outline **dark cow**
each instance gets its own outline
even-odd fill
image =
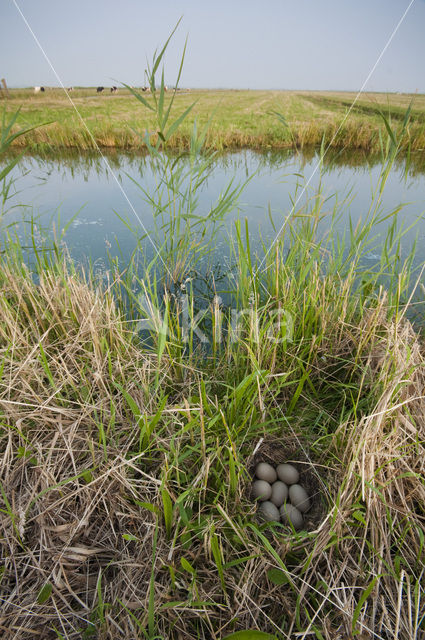
[[[114,87],[111,87],[110,92],[113,93],[117,93],[118,90],[116,86],[112,86]]]
[[[97,86],[97,93],[100,93],[104,91],[104,87],[103,86],[99,86],[98,88]]]

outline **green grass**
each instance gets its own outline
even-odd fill
[[[338,235],[339,209],[327,216],[321,188],[304,206],[293,211],[273,246],[264,247],[264,260],[254,259],[244,223],[237,222],[232,247],[234,269],[228,279],[228,307],[209,300],[199,327],[210,341],[203,349],[192,323],[200,308],[193,284],[183,280],[214,240],[213,230],[233,207],[234,199],[223,196],[202,222],[197,218],[196,198],[213,159],[203,151],[203,131],[191,130],[189,174],[160,149],[172,142],[173,115],[166,116],[164,92],[159,93],[153,115],[160,135],[144,138],[155,163],[158,188],[150,195],[157,214],[154,235],[166,224],[166,240],[155,262],[139,271],[140,247],[123,273],[113,266],[108,285],[81,271],[55,245],[33,250],[30,271],[23,248],[10,229],[0,263],[0,621],[3,633],[23,639],[50,638],[237,640],[307,637],[329,640],[339,637],[419,639],[424,632],[425,488],[423,462],[425,458],[425,356],[423,339],[407,319],[410,290],[422,282],[422,272],[413,268],[414,249],[406,256],[400,250],[404,230],[396,211],[382,212],[381,200],[389,170],[400,152],[409,124],[405,115],[397,128],[383,121],[387,134],[380,177],[361,225]],[[296,461],[314,502],[303,532],[258,521],[250,494],[253,469],[258,461]],[[389,215],[392,220],[375,264],[363,265],[373,237]],[[151,319],[148,341],[133,328],[142,315]],[[11,144],[9,123],[3,122],[2,152]],[[319,235],[319,225],[326,215],[328,233]],[[3,171],[4,190],[12,160]],[[192,220],[200,222],[194,235]]]
[[[412,150],[423,150],[425,146],[425,95],[374,94],[362,94],[347,118],[345,117],[355,97],[354,93],[275,91],[247,91],[192,90],[178,92],[173,110],[173,116],[177,117],[196,99],[196,104],[187,120],[170,141],[169,148],[184,149],[188,147],[194,118],[202,127],[213,117],[206,140],[206,147],[215,150],[232,148],[279,149],[320,145],[324,136],[334,149],[344,148],[380,151],[380,134],[386,133],[379,110],[396,126],[413,99],[413,105],[409,133],[404,144]],[[31,89],[11,90],[11,99],[3,101],[11,113],[21,106],[20,126],[32,126],[44,121],[54,121],[49,125],[32,132],[15,143],[33,150],[73,148],[83,150],[96,148],[92,138],[101,148],[134,149],[145,148],[142,138],[146,129],[156,131],[154,120],[146,109],[143,113],[127,88],[121,88],[118,94],[97,94],[93,88],[76,90],[70,94],[85,124],[87,129],[61,89],[49,89],[43,94],[34,94]],[[287,127],[272,114],[277,111],[282,114],[287,122]],[[170,99],[170,90],[165,96],[165,105]],[[146,97],[150,103],[153,97]]]

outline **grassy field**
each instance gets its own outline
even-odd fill
[[[176,119],[193,101],[197,101],[193,110],[168,144],[171,149],[187,149],[194,118],[201,127],[213,117],[206,140],[207,148],[219,150],[230,148],[276,149],[319,145],[323,138],[335,149],[347,148],[380,151],[380,135],[385,134],[385,127],[378,111],[382,111],[395,128],[401,125],[406,110],[413,98],[413,105],[408,135],[404,143],[405,149],[421,150],[425,148],[425,95],[376,94],[370,93],[361,96],[347,118],[345,117],[355,97],[354,93],[291,91],[242,91],[184,90],[178,92],[172,115]],[[45,150],[71,148],[83,150],[96,148],[91,135],[101,148],[136,149],[144,148],[143,138],[145,130],[156,131],[156,125],[149,111],[134,99],[126,88],[121,88],[117,94],[99,94],[93,89],[76,89],[70,94],[84,122],[85,126],[61,89],[47,89],[45,93],[34,94],[32,89],[12,90],[10,100],[2,100],[10,112],[21,106],[20,126],[31,126],[44,121],[52,121],[49,125],[33,131],[15,142],[31,150]],[[284,116],[286,124],[273,113],[278,112]],[[171,95],[168,91],[165,104]]]

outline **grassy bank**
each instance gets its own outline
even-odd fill
[[[412,289],[420,289],[423,273],[414,269],[414,251],[402,251],[404,230],[395,211],[382,211],[382,196],[388,174],[403,145],[403,136],[390,130],[380,176],[360,225],[338,234],[339,209],[327,214],[329,204],[319,187],[306,204],[292,211],[261,259],[254,260],[243,223],[236,223],[231,267],[224,292],[213,282],[209,299],[200,300],[196,287],[202,257],[207,256],[226,213],[233,210],[240,190],[230,182],[207,213],[198,210],[198,197],[213,164],[203,147],[208,131],[192,130],[188,163],[161,152],[153,137],[145,139],[155,167],[156,189],[149,194],[155,214],[154,240],[161,239],[154,262],[143,264],[142,243],[124,270],[112,263],[110,281],[99,281],[68,260],[57,243],[39,250],[34,237],[29,241],[32,269],[10,226],[0,258],[0,626],[4,638],[164,640],[240,640],[370,638],[420,640],[425,630],[424,588],[425,452],[425,353],[423,339],[406,318]],[[250,490],[255,466],[258,461],[294,463],[313,501],[300,532],[282,523],[260,521]],[[165,146],[172,143],[173,121],[165,114],[160,96],[154,111]],[[365,260],[384,221],[387,229],[374,263]],[[10,143],[11,123],[2,130],[3,148]],[[0,175],[5,190],[12,161]],[[326,215],[327,234],[319,233],[320,223]]]
[[[203,354],[183,334],[181,311],[167,294],[152,299],[164,313],[148,347],[140,343],[128,318],[119,311],[120,277],[105,290],[61,262],[40,263],[35,281],[16,257],[3,258],[0,270],[1,545],[2,549],[1,622],[4,637],[35,638],[222,639],[239,630],[257,630],[279,639],[295,637],[295,633],[328,640],[341,637],[420,638],[424,627],[423,599],[425,490],[424,344],[405,318],[400,296],[406,289],[410,264],[393,268],[383,259],[385,274],[399,272],[386,292],[379,287],[379,273],[359,281],[356,265],[342,267],[337,254],[325,270],[312,234],[308,245],[297,239],[307,228],[287,230],[292,237],[291,251],[284,259],[281,245],[270,255],[262,278],[250,275],[249,259],[240,246],[235,293],[242,314],[237,340],[231,341],[226,318],[213,301],[208,309],[210,346]],[[282,525],[258,521],[249,491],[255,461],[294,461],[311,490],[313,506],[303,531],[297,533]],[[276,312],[291,318],[292,333],[276,330]]]
[[[188,148],[194,119],[203,127],[213,116],[206,140],[206,147],[215,150],[231,148],[280,149],[320,145],[323,138],[335,149],[347,148],[379,153],[381,146],[380,137],[387,132],[378,111],[383,112],[395,128],[402,123],[405,112],[413,97],[413,106],[409,131],[404,143],[405,149],[420,150],[425,149],[425,95],[376,94],[370,93],[361,95],[347,118],[345,117],[355,98],[355,93],[272,91],[233,91],[193,90],[178,92],[173,109],[173,117],[177,119],[195,99],[197,103],[189,116],[169,142],[169,149],[179,150]],[[34,94],[32,89],[11,91],[11,100],[2,100],[10,112],[21,106],[20,126],[31,126],[44,121],[52,123],[35,130],[15,142],[32,150],[73,148],[83,150],[96,148],[93,140],[102,148],[137,149],[144,148],[143,137],[145,130],[156,131],[154,117],[147,110],[142,115],[137,102],[126,88],[120,89],[118,94],[96,94],[95,88],[76,90],[70,94],[87,127],[87,130],[64,93],[61,89],[49,89],[43,94]],[[285,117],[286,125],[279,120],[273,112],[279,112]],[[170,90],[165,97],[165,105],[170,99]],[[143,94],[151,104],[153,98]]]

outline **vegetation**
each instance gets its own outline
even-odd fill
[[[230,91],[184,90],[177,93],[172,115],[176,120],[196,98],[196,105],[169,142],[169,148],[179,150],[188,148],[194,119],[202,127],[214,116],[205,141],[206,148],[217,150],[233,148],[279,149],[320,145],[324,137],[333,149],[351,148],[380,153],[382,136],[386,134],[380,110],[394,127],[402,121],[406,110],[413,99],[413,106],[408,132],[403,143],[405,150],[423,150],[425,146],[425,95],[362,94],[351,109],[355,93],[288,91]],[[97,94],[95,88],[74,90],[70,95],[79,115],[62,89],[47,89],[45,93],[34,94],[32,89],[11,90],[11,99],[6,101],[10,113],[22,106],[20,120],[25,126],[32,126],[46,120],[54,122],[43,129],[36,129],[14,143],[35,151],[70,148],[82,150],[100,148],[135,149],[146,148],[137,131],[155,130],[154,114],[148,110],[141,112],[128,89],[124,87],[116,94]],[[279,121],[274,112],[284,113],[285,119]],[[164,97],[165,105],[170,101],[170,90]],[[153,97],[143,94],[151,104]]]
[[[157,215],[153,238],[160,243],[157,260],[140,271],[138,251],[124,273],[116,271],[108,287],[78,270],[56,247],[33,253],[34,271],[25,266],[22,247],[10,235],[0,265],[0,479],[1,539],[0,622],[5,637],[171,639],[344,638],[420,638],[425,626],[423,602],[425,489],[424,352],[422,340],[407,318],[408,293],[422,275],[413,269],[413,252],[405,257],[400,248],[404,230],[395,212],[381,212],[381,200],[388,172],[404,142],[410,114],[401,121],[402,133],[389,129],[381,175],[362,225],[337,235],[338,210],[329,218],[327,235],[318,234],[325,204],[320,189],[304,208],[295,209],[261,261],[254,262],[243,225],[237,223],[229,309],[215,296],[201,315],[191,275],[199,257],[208,254],[211,238],[239,194],[232,184],[204,219],[196,213],[197,194],[213,158],[202,150],[208,130],[191,129],[189,174],[181,174],[178,163],[159,150],[172,144],[173,115],[167,111],[162,82],[153,112],[159,134],[142,138],[156,164],[158,189],[150,196]],[[315,504],[305,530],[297,533],[279,524],[258,522],[249,493],[252,470],[258,459],[280,462],[293,459],[303,466]],[[389,215],[393,219],[376,264],[365,268],[362,261],[379,226]],[[149,338],[133,329],[141,316],[149,320]],[[154,58],[149,73],[152,84],[165,50]]]

